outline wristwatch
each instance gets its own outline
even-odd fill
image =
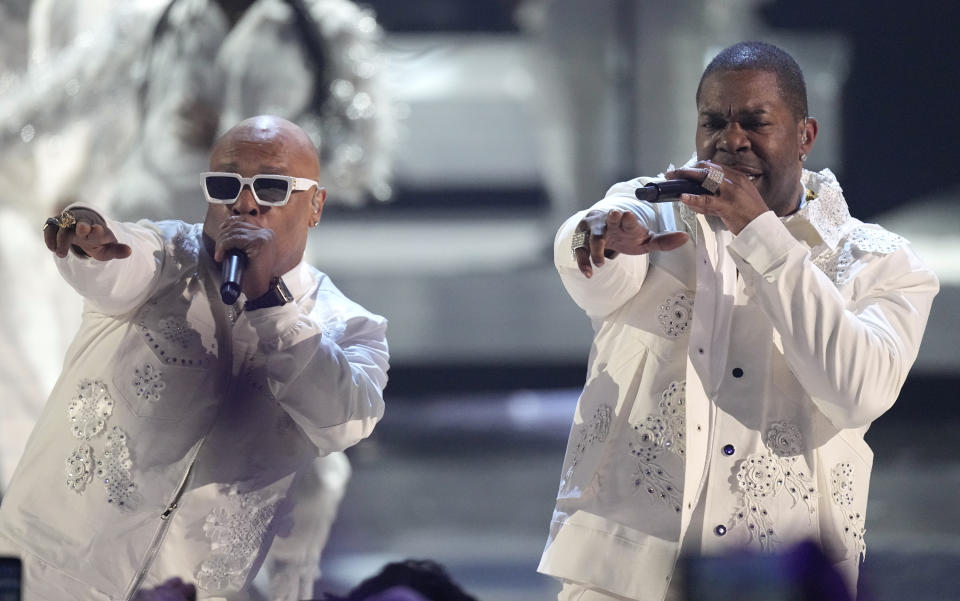
[[[253,300],[247,300],[244,305],[244,310],[249,311],[266,308],[282,306],[293,300],[292,295],[280,277],[275,277],[271,281],[267,292]]]

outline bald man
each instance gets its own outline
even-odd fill
[[[63,369],[0,507],[0,551],[24,558],[26,599],[128,600],[140,589],[177,577],[196,583],[199,599],[242,599],[272,540],[295,529],[295,499],[289,494],[299,471],[319,456],[344,449],[367,437],[382,415],[388,358],[385,321],[344,297],[325,275],[302,261],[308,230],[319,222],[325,198],[316,150],[302,129],[283,119],[264,115],[241,122],[215,143],[202,189],[209,206],[203,225],[176,221],[117,223],[87,205],[75,204],[45,225],[44,238],[64,278],[85,298],[82,326],[67,355]],[[247,258],[238,301],[230,306],[220,299],[221,263],[230,251],[241,251]]]

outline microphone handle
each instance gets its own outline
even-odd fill
[[[638,199],[653,203],[672,202],[677,200],[681,194],[688,193],[688,194],[707,195],[711,194],[710,192],[697,183],[686,179],[675,179],[650,183],[635,190],[635,194]]]
[[[232,249],[227,252],[221,267],[221,283],[220,292],[222,301],[226,304],[233,305],[237,300],[241,292],[241,282],[243,271],[247,263],[247,257],[244,251],[237,249]]]

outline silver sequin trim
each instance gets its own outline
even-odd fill
[[[73,490],[77,493],[82,493],[93,478],[93,450],[91,446],[87,444],[82,444],[73,450],[66,460],[65,470],[67,487]]]
[[[861,560],[865,555],[865,517],[859,512],[855,511],[854,505],[855,501],[854,490],[854,471],[852,465],[848,463],[839,463],[831,471],[831,478],[832,500],[837,505],[843,516],[845,534],[853,540],[855,551]]]
[[[79,385],[77,394],[68,405],[67,410],[73,436],[81,440],[90,440],[100,435],[103,431],[109,418],[112,414],[114,403],[105,384],[100,381],[83,380]]]
[[[227,504],[213,510],[207,517],[202,530],[211,543],[211,553],[200,565],[195,572],[196,586],[207,591],[239,590],[245,583],[248,573],[260,551],[263,538],[273,518],[277,502],[275,498],[266,499],[257,493],[239,494],[236,487],[231,487],[225,496]]]
[[[136,496],[136,485],[132,480],[131,471],[133,464],[127,444],[127,435],[117,426],[113,426],[108,436],[102,458],[97,461],[96,475],[104,484],[107,496],[107,502],[119,508],[131,508]]]
[[[674,293],[658,306],[658,318],[665,334],[671,337],[678,337],[688,332],[693,312],[693,294],[687,291]]]

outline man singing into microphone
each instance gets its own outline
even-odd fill
[[[564,581],[560,600],[647,600],[680,599],[683,584],[673,579],[679,555],[720,555],[736,550],[774,552],[800,540],[814,540],[853,589],[865,549],[864,528],[872,453],[862,437],[870,424],[893,404],[916,356],[938,281],[902,237],[852,218],[832,172],[813,173],[802,168],[818,132],[817,122],[808,116],[804,76],[793,58],[773,45],[747,41],[721,51],[703,72],[697,94],[696,160],[664,175],[701,184],[703,194],[684,194],[676,202],[652,204],[636,200],[635,189],[651,181],[645,177],[615,185],[599,203],[567,220],[556,235],[555,262],[567,291],[591,320],[595,333],[586,382],[574,418],[549,537],[539,570]]]
[[[274,536],[287,536],[298,527],[289,491],[299,470],[318,456],[344,449],[367,437],[382,415],[388,358],[385,321],[344,297],[325,275],[302,261],[309,228],[319,221],[325,197],[316,149],[302,129],[283,119],[263,115],[242,122],[223,135],[212,151],[209,173],[203,174],[203,193],[209,203],[205,223],[193,225],[177,221],[118,223],[83,205],[73,205],[44,227],[45,240],[66,280],[85,298],[84,322],[65,359],[65,365],[0,507],[0,554],[14,552],[24,560],[26,599],[128,600],[140,589],[177,577],[196,583],[200,598],[242,598]],[[233,306],[220,301],[221,263],[231,250],[247,257],[239,282],[243,293]]]

